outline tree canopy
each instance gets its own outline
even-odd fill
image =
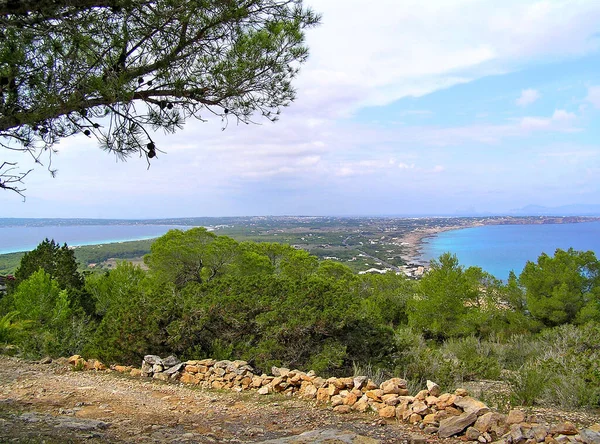
[[[225,126],[229,118],[249,124],[256,115],[275,120],[282,109],[296,97],[291,82],[308,53],[304,40],[304,29],[318,24],[319,16],[302,5],[302,0],[191,0],[183,2],[172,0],[41,0],[0,0],[0,144],[5,148],[29,153],[40,164],[43,155],[50,171],[54,145],[62,138],[81,133],[98,140],[102,148],[115,154],[122,160],[136,153],[148,160],[155,157],[158,150],[150,132],[160,129],[171,132],[182,127],[188,118],[200,119],[211,113],[222,117]],[[18,191],[25,172],[20,172],[13,162],[0,163],[0,188]]]

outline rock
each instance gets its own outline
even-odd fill
[[[48,356],[45,357],[38,362],[41,364],[48,364],[52,363],[52,358]]]
[[[454,400],[454,405],[462,408],[465,412],[469,413],[473,412],[480,416],[491,411],[483,402],[469,396],[459,397]]]
[[[276,377],[286,376],[289,374],[290,370],[291,369],[284,368],[280,368],[273,366],[271,369],[271,374]]]
[[[330,397],[335,395],[339,394],[340,390],[339,388],[332,384],[329,384],[327,388],[327,392]]]
[[[428,434],[434,434],[438,433],[439,429],[439,427],[431,425],[427,426],[423,429],[424,434],[425,433]]]
[[[362,400],[358,400],[352,407],[353,410],[363,413],[367,411],[369,409],[369,405],[367,401],[360,399]]]
[[[143,361],[151,365],[162,365],[162,360],[159,356],[155,355],[146,355],[145,357],[144,355]]]
[[[427,441],[424,437],[417,435],[412,435],[410,439],[410,444],[426,444],[427,442]]]
[[[317,394],[318,389],[312,384],[311,383],[307,383],[307,384],[302,386],[300,390],[300,396],[311,399],[315,398]]]
[[[141,371],[143,373],[152,373],[153,365],[148,363],[145,361],[142,362]]]
[[[139,369],[133,368],[130,372],[130,376],[135,377],[140,377],[142,373],[143,372]]]
[[[358,435],[356,433],[348,431],[342,431],[335,429],[321,429],[301,433],[303,434],[282,438],[278,438],[258,443],[259,444],[324,444],[328,443],[351,444],[381,444],[380,440],[374,439],[369,437]]]
[[[473,441],[477,440],[481,436],[481,432],[475,428],[473,427],[468,427],[466,431],[465,435],[468,440]]]
[[[417,424],[421,422],[422,420],[422,416],[416,413],[412,413],[409,418],[409,423],[413,424]]]
[[[519,424],[511,424],[510,427],[510,435],[512,444],[520,444],[524,443],[527,439],[525,435],[523,434],[523,430]]]
[[[183,363],[179,363],[173,366],[172,366],[163,372],[169,375],[171,375],[177,372],[182,368],[184,364]]]
[[[457,388],[454,393],[455,395],[460,396],[468,396],[468,391],[466,389],[462,388]]]
[[[163,371],[164,369],[163,365],[159,364],[155,364],[153,365],[152,366],[152,372],[155,373],[159,373]]]
[[[506,420],[507,424],[515,424],[525,422],[526,417],[525,412],[524,412],[520,410],[510,410],[508,416]]]
[[[435,396],[428,396],[425,400],[426,404],[429,406],[437,405],[437,404],[439,400],[440,399]]]
[[[344,404],[347,405],[352,406],[358,401],[358,397],[355,393],[351,392],[344,398]]]
[[[355,376],[353,380],[353,384],[354,388],[361,389],[366,385],[368,378],[365,376]]]
[[[548,434],[548,429],[546,426],[538,424],[538,425],[533,426],[531,430],[532,437],[539,443],[544,442],[545,439]]]
[[[217,361],[212,365],[216,368],[219,368],[225,370],[229,365],[233,361],[227,360],[219,360],[221,361]]]
[[[339,405],[333,408],[333,412],[334,411],[341,414],[346,414],[351,412],[352,410],[352,408],[350,406],[341,404],[343,405]]]
[[[392,379],[385,381],[380,385],[380,389],[383,390],[384,394],[398,394],[408,386],[405,380],[400,378],[392,378]]]
[[[473,412],[469,413],[465,412],[458,416],[453,416],[442,420],[439,427],[438,436],[442,438],[447,438],[451,436],[455,435],[461,432],[473,424],[474,424],[477,419],[477,415]]]
[[[107,367],[101,362],[97,360],[96,360],[93,365],[94,370],[98,371],[102,371],[107,370]]]
[[[335,395],[331,397],[330,402],[331,403],[333,407],[344,404],[344,399],[342,396],[338,395]]]
[[[390,419],[390,418],[394,418],[396,414],[396,410],[394,406],[392,406],[386,405],[385,407],[381,408],[380,408],[378,412],[380,417]]]
[[[74,355],[68,358],[68,363],[72,365],[75,365],[81,357],[80,355]]]
[[[482,433],[491,433],[498,437],[502,436],[507,433],[508,427],[506,424],[506,416],[500,413],[494,412],[488,412],[478,417],[474,427]]]
[[[577,429],[574,425],[573,423],[567,421],[562,423],[556,424],[551,427],[550,432],[551,433],[555,435],[557,434],[568,435],[574,435],[578,434],[578,430]]]
[[[363,390],[367,390],[365,391],[377,389],[379,388],[379,386],[369,379],[366,384],[363,388]]]
[[[436,427],[439,423],[439,422],[436,417],[436,414],[432,413],[431,414],[427,414],[423,419],[423,424],[430,425],[436,425]]]
[[[439,386],[439,385],[432,381],[428,380],[427,380],[426,384],[430,395],[433,396],[437,397],[441,394],[441,390]]]
[[[130,366],[115,365],[114,368],[114,370],[120,373],[126,373],[131,371],[132,370]]]
[[[267,386],[264,386],[258,389],[257,392],[260,395],[266,395],[270,393],[270,388],[267,384]]]
[[[330,396],[327,388],[323,387],[322,387],[317,390],[317,396],[316,394],[317,401],[326,402],[328,402],[330,398]]]
[[[80,430],[85,431],[101,429],[107,428],[110,425],[102,421],[92,419],[88,419],[72,418],[58,418],[58,424],[54,427],[59,428],[63,428]]]
[[[428,407],[426,403],[422,401],[417,401],[413,403],[412,408],[412,412],[417,414],[424,415],[430,412]]]
[[[171,355],[166,358],[162,360],[162,363],[165,368],[172,367],[181,363],[181,362],[179,359],[172,355]]]
[[[393,394],[386,394],[382,396],[382,400],[385,404],[395,406],[400,403],[400,399],[397,395]]]
[[[425,389],[420,391],[415,395],[415,399],[423,401],[429,396],[429,394],[428,390]]]
[[[591,428],[588,428],[580,430],[579,434],[582,441],[586,444],[600,444],[600,431],[596,431]]]
[[[382,401],[382,396],[384,395],[384,391],[379,389],[375,389],[373,390],[369,390],[365,392],[365,395],[369,398],[375,401],[380,402]]]
[[[170,375],[169,375],[165,373],[154,373],[152,378],[163,381],[168,381]]]

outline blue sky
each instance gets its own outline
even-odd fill
[[[542,1],[510,0],[433,0],[425,1],[304,0],[323,15],[322,25],[306,35],[312,53],[296,82],[298,98],[276,124],[230,126],[221,132],[221,121],[189,122],[179,134],[157,137],[159,146],[165,150],[148,170],[142,158],[120,163],[84,136],[62,140],[52,164],[59,172],[53,180],[44,168],[37,168],[27,179],[26,203],[11,193],[0,193],[1,217],[80,217],[131,218],[248,215],[441,215],[480,212],[502,213],[532,204],[552,207],[571,204],[600,204],[600,3],[596,0]]]

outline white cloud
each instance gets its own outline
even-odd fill
[[[406,96],[419,96],[488,75],[513,71],[528,64],[586,54],[599,48],[599,39],[594,37],[600,17],[600,9],[596,0],[555,1],[527,0],[452,0],[432,0],[425,2],[417,0],[381,0],[375,5],[362,0],[308,0],[315,10],[323,13],[322,26],[309,32],[307,39],[312,53],[299,79],[300,102],[315,105],[330,115],[346,114],[362,106],[387,104]]]
[[[516,101],[516,105],[523,107],[527,106],[533,103],[539,99],[540,95],[538,91],[534,89],[526,89],[521,91],[521,95]]]
[[[588,94],[586,98],[586,101],[591,103],[595,108],[600,109],[600,86],[593,86],[588,88]]]

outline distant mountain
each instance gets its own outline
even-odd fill
[[[578,204],[573,204],[569,205],[565,205],[556,207],[548,207],[536,205],[528,205],[524,207],[510,211],[508,215],[523,216],[534,216],[538,215],[553,216],[600,216],[600,205]]]

